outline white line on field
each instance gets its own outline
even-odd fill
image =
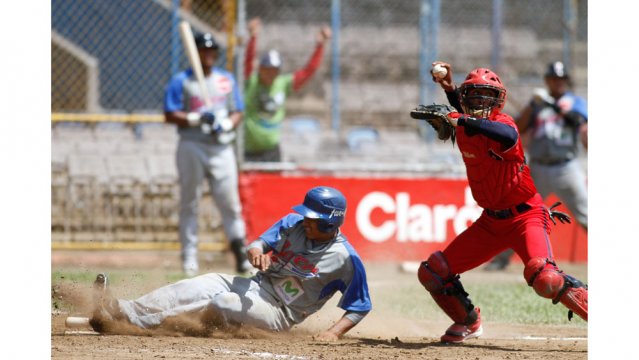
[[[586,337],[545,337],[527,336],[523,336],[515,339],[528,340],[551,340],[570,341],[586,341],[589,339]]]
[[[294,360],[306,360],[310,358],[304,357],[291,355],[279,354],[275,354],[267,352],[252,352],[244,350],[232,350],[228,349],[212,348],[213,352],[225,354],[230,355],[246,355],[259,358]]]

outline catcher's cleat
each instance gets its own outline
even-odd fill
[[[479,308],[474,308],[477,313],[477,320],[470,325],[466,325],[458,323],[455,323],[447,329],[445,334],[441,336],[440,341],[443,343],[461,343],[469,339],[476,338],[480,337],[483,333],[483,329],[481,323],[480,311]]]

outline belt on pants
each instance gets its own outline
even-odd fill
[[[486,214],[491,217],[498,219],[507,219],[513,217],[517,214],[523,213],[531,209],[533,207],[525,203],[521,203],[511,208],[501,210],[497,210],[485,209]]]

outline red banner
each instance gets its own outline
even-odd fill
[[[474,201],[466,180],[427,178],[347,178],[300,176],[284,176],[277,173],[241,173],[240,187],[249,240],[255,239],[285,214],[292,212],[291,207],[302,202],[307,191],[313,187],[322,185],[334,187],[342,192],[347,200],[346,220],[341,229],[364,260],[383,261],[413,261],[424,260],[432,251],[441,250],[479,216],[482,210]],[[551,236],[555,258],[560,261],[587,262],[587,234],[575,224],[557,224]],[[548,204],[557,199],[552,197],[546,200]]]

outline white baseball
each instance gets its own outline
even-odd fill
[[[436,64],[438,65],[433,66],[432,71],[433,76],[439,79],[440,79],[444,78],[447,74],[447,69],[443,66],[440,64]]]

